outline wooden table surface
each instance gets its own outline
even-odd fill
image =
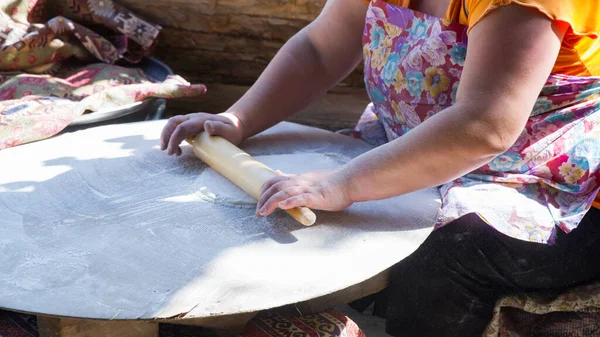
[[[317,226],[304,227],[282,213],[261,220],[254,218],[254,208],[222,205],[186,197],[198,191],[197,178],[207,167],[185,147],[182,157],[168,157],[158,149],[158,138],[165,120],[100,127],[63,135],[52,139],[1,151],[0,198],[0,308],[39,314],[43,335],[48,336],[153,336],[158,320],[222,328],[243,324],[259,311],[294,304],[301,310],[320,310],[350,301],[384,287],[388,268],[414,251],[430,232],[441,201],[435,188],[381,201],[358,203],[339,213],[318,212]],[[243,143],[243,148],[253,155],[273,155],[294,153],[300,156],[317,153],[338,154],[350,158],[369,150],[370,146],[360,141],[326,131],[289,123],[283,123]]]

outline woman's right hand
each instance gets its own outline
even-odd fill
[[[166,150],[168,155],[181,155],[182,151],[179,145],[188,137],[194,137],[198,134],[204,131],[208,132],[210,135],[219,136],[224,138],[236,146],[240,144],[244,136],[242,123],[236,116],[230,113],[222,113],[217,115],[206,113],[194,113],[190,114],[175,116],[169,119],[162,131],[160,140],[161,150]]]

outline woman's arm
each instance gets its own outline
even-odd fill
[[[253,87],[234,105],[228,111],[238,117],[244,126],[244,139],[268,128],[298,112],[338,83],[353,71],[362,58],[362,36],[367,6],[362,0],[329,0],[318,18],[288,41],[275,57]]]
[[[291,38],[277,54],[256,82],[240,100],[224,113],[219,115],[200,113],[173,117],[166,125],[161,136],[161,148],[171,154],[181,154],[179,144],[188,137],[194,136],[206,129],[210,134],[222,136],[234,143],[238,143],[242,140],[266,129],[298,112],[342,80],[355,68],[362,58],[361,40],[367,6],[362,0],[329,0],[318,18]]]
[[[510,4],[492,12],[471,30],[467,54],[455,105],[430,118],[400,138],[354,159],[340,170],[274,179],[266,184],[259,205],[260,215],[270,214],[278,205],[284,208],[307,206],[319,209],[336,210],[346,207],[353,202],[386,198],[442,184],[457,178],[487,163],[510,147],[516,140],[522,131],[538,96],[555,63],[567,26],[553,23],[546,17],[532,9]]]
[[[534,10],[516,5],[509,5],[492,12],[471,30],[465,64],[458,91],[456,104],[432,117],[401,138],[358,158],[347,167],[346,173],[351,179],[350,197],[355,201],[385,198],[449,182],[487,163],[510,148],[522,132],[533,108],[536,100],[555,63],[567,27],[555,25],[546,17]]]

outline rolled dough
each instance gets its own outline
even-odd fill
[[[319,298],[357,285],[379,274],[413,252],[431,232],[440,204],[440,194],[435,188],[388,199],[356,203],[343,212],[319,212],[316,226],[304,227],[282,212],[258,220],[251,208],[222,205],[194,199],[201,185],[198,178],[208,169],[185,145],[181,157],[168,157],[157,148],[165,120],[93,128],[0,151],[0,308],[56,316],[96,319],[215,319],[251,313]],[[359,140],[326,131],[289,123],[282,123],[242,143],[241,149],[273,168],[293,173],[336,165],[372,149],[369,145]],[[330,153],[341,154],[341,158],[324,159]]]

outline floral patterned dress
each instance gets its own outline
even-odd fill
[[[600,169],[600,78],[551,75],[542,90],[524,130],[514,145],[507,151],[479,169],[440,187],[443,200],[436,227],[443,226],[469,213],[475,213],[500,232],[521,240],[544,243],[550,242],[557,227],[568,233],[575,228],[591,206],[599,189]],[[363,38],[366,86],[372,102],[351,134],[373,144],[380,145],[400,137],[431,117],[454,103],[465,59],[468,41],[466,26],[390,4],[380,0],[373,0],[369,6]]]

